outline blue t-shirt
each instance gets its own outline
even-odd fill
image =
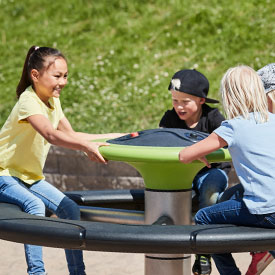
[[[250,119],[244,119],[243,117],[239,117],[222,122],[221,126],[214,131],[219,136],[227,142],[229,151],[238,177],[244,189],[244,195],[243,199],[250,213],[255,214],[265,214],[275,212],[275,115],[269,112],[269,122],[261,123],[257,123],[252,112],[250,115]]]

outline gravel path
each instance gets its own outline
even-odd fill
[[[87,275],[144,275],[144,254],[136,254],[116,253],[100,252],[84,251],[84,257]],[[1,258],[0,275],[26,275],[26,268],[23,245],[21,244],[0,240],[0,252]],[[51,248],[45,247],[43,251],[45,264],[48,275],[68,275],[67,269],[66,267],[64,251],[61,249]],[[251,258],[248,253],[240,253],[236,254],[233,254],[243,274],[244,275]],[[267,275],[275,275],[275,262],[274,260],[262,274]],[[214,265],[212,275],[219,275]],[[192,255],[192,263],[194,259]]]

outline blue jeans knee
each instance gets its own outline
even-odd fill
[[[65,196],[61,202],[56,210],[56,214],[59,218],[75,220],[80,220],[80,210],[78,205],[72,200]]]
[[[227,187],[228,185],[228,179],[227,175],[223,170],[215,168],[213,168],[206,171],[197,174],[193,181],[193,188],[197,194],[199,199],[199,207],[200,209],[214,204],[216,203],[219,197]]]
[[[275,213],[260,215],[251,214],[242,199],[231,199],[199,210],[195,216],[195,220],[196,224],[232,224],[244,226],[255,226],[265,228],[275,228]],[[212,255],[218,270],[222,274],[234,274],[238,275],[241,274],[231,254],[227,253],[228,254],[214,254]],[[275,251],[269,251],[274,257],[275,255]]]

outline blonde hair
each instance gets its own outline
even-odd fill
[[[268,121],[268,109],[267,100],[264,89],[262,81],[255,71],[251,68],[245,65],[241,65],[230,69],[226,72],[222,79],[221,84],[221,92],[223,105],[227,118],[231,119],[235,117],[240,116],[244,117],[245,119],[249,119],[249,113],[254,112],[255,120],[260,123]]]

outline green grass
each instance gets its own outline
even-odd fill
[[[118,131],[125,132],[156,127],[164,111],[171,106],[170,94],[167,89],[171,75],[182,68],[195,68],[205,74],[210,82],[209,96],[219,98],[218,91],[221,77],[228,68],[240,64],[246,64],[256,69],[274,61],[275,57],[274,1],[268,0],[247,1],[205,0],[196,1],[186,0],[151,1],[147,0],[93,0],[68,0],[60,1],[42,0],[38,1],[30,0],[21,1],[11,0],[0,0],[0,126],[3,124],[16,101],[15,92],[28,48],[33,45],[56,47],[67,56],[69,68],[69,81],[61,96],[62,105],[65,113],[75,130],[99,133]]]

